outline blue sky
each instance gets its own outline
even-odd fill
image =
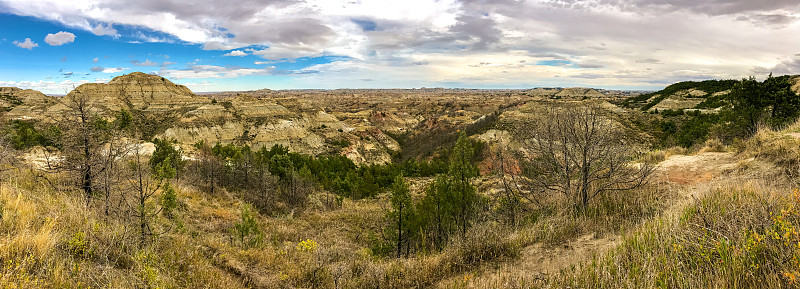
[[[656,0],[608,1],[554,0],[438,0],[383,1],[379,0],[281,0],[269,1],[245,0],[234,2],[199,0],[192,5],[170,0],[119,1],[115,0],[0,0],[0,85],[35,89],[51,94],[61,94],[84,82],[105,82],[118,75],[138,71],[161,75],[196,92],[230,90],[312,88],[402,88],[427,87],[512,88],[587,86],[616,89],[657,89],[675,81],[720,78],[764,77],[768,74],[800,74],[800,4],[795,1],[704,0],[672,2]]]

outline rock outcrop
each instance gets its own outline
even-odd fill
[[[129,74],[116,77],[106,84],[98,83],[91,83],[81,85],[67,95],[67,99],[75,94],[87,95],[94,104],[109,110],[132,109],[157,112],[189,107],[196,107],[208,100],[200,101],[193,92],[183,85],[177,85],[163,77],[139,72],[134,72]]]
[[[591,88],[577,87],[573,87],[571,88],[536,88],[527,91],[527,94],[536,97],[563,99],[584,99],[588,98],[593,99],[615,97],[614,95],[607,95],[607,94]]]
[[[9,117],[13,119],[25,119],[42,117],[44,114],[47,108],[58,103],[58,100],[53,97],[44,94],[38,91],[30,89],[23,90],[15,87],[0,87],[0,109],[8,110]]]

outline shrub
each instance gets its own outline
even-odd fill
[[[240,221],[234,224],[232,233],[243,247],[254,247],[260,245],[263,241],[264,235],[260,228],[256,219],[256,213],[253,212],[253,207],[249,204],[244,204],[241,209]]]
[[[166,217],[171,219],[174,218],[174,211],[177,207],[177,196],[175,191],[172,187],[168,181],[164,186],[162,190],[162,199],[161,197],[162,213]]]
[[[73,233],[71,237],[67,242],[68,251],[77,258],[92,258],[93,250],[88,241],[84,232],[80,231]]]

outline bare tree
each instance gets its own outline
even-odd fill
[[[61,125],[64,132],[63,145],[66,161],[65,165],[68,170],[75,172],[79,180],[80,186],[84,193],[88,205],[94,195],[95,183],[95,177],[101,170],[99,167],[102,162],[101,153],[105,137],[98,129],[96,121],[98,118],[88,95],[82,93],[78,91],[74,90],[66,96],[64,103],[69,109]]]
[[[99,165],[102,167],[102,172],[98,175],[99,181],[99,188],[102,189],[105,215],[109,217],[113,197],[111,193],[122,191],[121,184],[122,171],[119,164],[130,152],[133,147],[126,138],[122,137],[118,132],[114,132],[102,149],[102,154]]]
[[[518,217],[522,211],[526,210],[531,205],[541,206],[541,203],[535,194],[525,193],[530,191],[529,181],[525,178],[519,178],[521,172],[519,162],[512,157],[509,157],[510,151],[507,143],[501,143],[497,154],[493,156],[492,162],[495,167],[496,173],[500,179],[503,186],[503,192],[497,199],[498,204],[500,205],[501,213],[511,225],[517,226],[520,221]]]
[[[548,108],[543,112],[540,121],[523,125],[516,131],[518,139],[523,140],[523,148],[528,151],[523,156],[523,173],[536,184],[540,192],[557,192],[572,200],[583,209],[596,196],[612,191],[631,190],[643,185],[653,170],[653,166],[647,163],[637,164],[631,163],[636,155],[631,142],[627,138],[623,129],[605,110],[594,104],[582,104]]]
[[[157,194],[161,193],[175,173],[174,168],[166,161],[158,165],[155,169],[151,169],[148,164],[148,159],[142,154],[140,145],[134,145],[131,150],[132,154],[132,158],[129,163],[129,168],[128,183],[132,198],[132,202],[127,202],[129,208],[134,222],[139,228],[141,246],[144,246],[151,237],[161,234],[153,230],[152,223],[161,211],[162,207],[157,200]]]
[[[194,145],[198,152],[197,157],[197,161],[195,161],[194,167],[187,170],[196,172],[196,177],[199,181],[207,183],[210,193],[213,194],[218,186],[218,182],[222,173],[222,169],[224,165],[221,159],[212,152],[211,146],[202,141]]]

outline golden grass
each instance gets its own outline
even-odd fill
[[[613,193],[592,201],[589,207],[579,212],[557,197],[546,198],[544,206],[530,208],[520,226],[512,228],[490,219],[477,223],[465,237],[454,237],[442,252],[419,252],[410,258],[376,257],[369,248],[381,239],[387,202],[385,198],[354,201],[347,199],[335,207],[326,205],[328,196],[320,194],[312,197],[310,209],[272,217],[257,216],[257,222],[266,236],[259,246],[244,248],[232,240],[230,230],[239,217],[241,198],[220,188],[213,196],[181,181],[175,184],[179,202],[175,221],[160,217],[156,221],[157,228],[169,230],[147,246],[139,246],[137,232],[131,221],[119,216],[106,217],[97,203],[86,206],[80,192],[66,189],[56,189],[30,172],[18,171],[0,186],[2,221],[0,229],[0,261],[3,265],[0,287],[23,288],[101,287],[122,288],[166,287],[185,288],[376,288],[425,288],[439,286],[447,288],[515,287],[632,288],[666,286],[670,287],[785,286],[788,281],[774,272],[792,273],[786,262],[761,258],[758,264],[770,269],[746,276],[745,255],[738,253],[727,259],[718,250],[733,250],[753,241],[754,235],[747,230],[763,235],[774,222],[768,213],[778,214],[787,204],[785,191],[775,196],[767,188],[740,183],[718,188],[679,214],[680,218],[673,219],[662,213],[676,201],[677,193],[655,185],[632,192]],[[486,280],[476,274],[499,264],[509,264],[534,245],[550,249],[588,235],[598,238],[614,237],[622,243],[612,252],[550,277],[531,276],[518,272]],[[743,144],[740,155],[768,159],[785,165],[800,154],[797,141],[778,132],[765,130]],[[688,151],[680,147],[652,153],[644,158],[657,162]],[[778,252],[779,243],[764,243],[765,252]],[[728,149],[711,141],[706,143],[707,151]],[[306,240],[313,240],[314,246],[297,246]],[[52,175],[51,181],[59,183],[62,176]]]
[[[56,189],[32,173],[24,171],[12,176],[12,184],[0,184],[0,203],[4,209],[0,233],[0,261],[15,263],[3,267],[0,287],[39,287],[44,288],[89,287],[138,288],[146,287],[209,288],[263,287],[268,288],[422,288],[434,286],[442,281],[487,265],[510,261],[517,257],[523,248],[537,242],[544,242],[552,246],[587,232],[614,233],[662,210],[654,198],[664,196],[651,192],[633,198],[617,194],[600,199],[583,215],[573,215],[569,207],[552,205],[537,210],[520,228],[514,229],[490,220],[475,225],[465,237],[454,237],[442,252],[420,252],[408,259],[373,256],[370,248],[381,239],[387,204],[386,198],[353,201],[345,198],[340,207],[316,206],[308,210],[274,217],[258,216],[257,220],[265,236],[263,244],[245,249],[232,240],[230,230],[238,218],[242,201],[233,194],[220,189],[213,195],[200,191],[185,183],[174,184],[179,200],[175,221],[160,217],[155,222],[157,229],[169,229],[154,242],[140,247],[135,222],[122,216],[104,216],[100,200],[87,207],[80,191],[69,189]],[[317,245],[313,250],[297,250],[299,242],[312,239]],[[51,181],[58,182],[60,176],[50,175]]]
[[[649,152],[642,157],[639,161],[649,163],[659,163],[667,159],[671,156],[676,155],[688,155],[689,153],[688,149],[678,146],[674,146],[667,149],[662,149],[656,150]]]
[[[727,147],[725,146],[721,140],[714,138],[713,139],[709,139],[705,141],[703,145],[700,149],[699,152],[703,153],[704,152],[725,152],[727,151]]]
[[[545,282],[536,283],[533,287],[636,288],[666,287],[673,288],[770,288],[793,287],[783,273],[796,271],[797,267],[791,256],[800,252],[795,243],[800,240],[795,234],[789,243],[776,239],[776,232],[792,232],[800,224],[796,209],[788,213],[787,218],[780,222],[776,216],[796,207],[798,199],[792,197],[787,191],[773,192],[773,188],[750,183],[740,182],[715,189],[684,210],[678,219],[662,219],[649,222],[627,237],[621,246],[608,255],[595,258],[578,268],[563,271],[556,277]]]
[[[738,149],[739,153],[743,158],[752,157],[770,162],[781,168],[790,176],[797,177],[800,169],[800,138],[791,134],[786,131],[775,131],[762,126],[754,136],[740,144]],[[795,124],[789,127],[794,127],[799,125]]]

